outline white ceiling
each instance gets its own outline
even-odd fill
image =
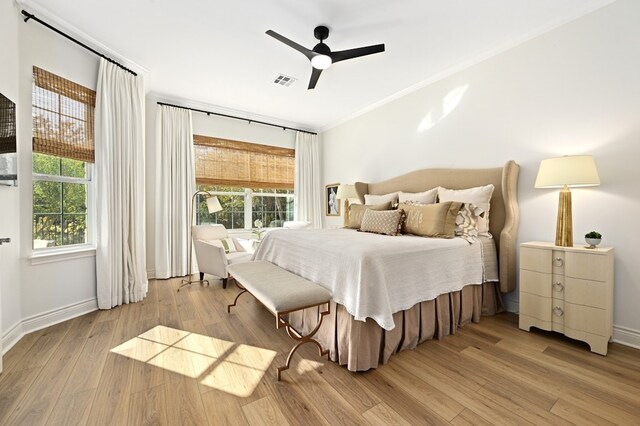
[[[414,89],[450,72],[494,54],[611,2],[607,0],[328,0],[256,0],[234,1],[209,0],[189,1],[162,0],[34,0],[28,2],[33,12],[47,11],[125,58],[147,69],[149,89],[163,99],[240,111],[253,118],[268,117],[277,122],[317,130],[325,129],[408,90]],[[266,35],[265,31],[271,29],[311,49],[317,42],[312,35],[316,25],[327,25],[331,32],[325,43],[335,51],[381,43],[386,43],[386,52],[338,63],[323,72],[315,90],[306,90],[312,66],[302,54]],[[280,72],[298,79],[291,87],[285,87],[272,83]]]

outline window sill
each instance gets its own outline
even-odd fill
[[[82,245],[73,247],[59,248],[45,249],[33,251],[31,256],[29,258],[32,265],[36,265],[57,262],[65,261],[89,257],[95,257],[96,251],[96,247],[89,245]]]

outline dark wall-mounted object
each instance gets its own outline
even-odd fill
[[[0,185],[8,185],[13,186],[17,185],[17,150],[16,127],[16,104],[0,93]]]

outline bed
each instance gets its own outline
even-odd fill
[[[472,244],[462,238],[436,239],[409,236],[393,237],[365,233],[347,229],[329,230],[286,230],[270,232],[253,255],[255,260],[267,260],[323,286],[332,292],[331,313],[325,320],[317,335],[318,340],[330,351],[330,358],[352,371],[369,370],[387,362],[393,354],[416,346],[421,342],[455,333],[456,329],[470,322],[478,322],[481,316],[494,314],[502,309],[500,294],[512,291],[515,287],[516,271],[515,263],[516,237],[519,220],[516,189],[519,166],[510,160],[504,167],[487,169],[423,169],[378,183],[356,183],[356,191],[363,204],[365,194],[381,195],[396,191],[419,192],[440,186],[452,189],[464,189],[492,183],[495,187],[491,200],[489,229],[494,238],[483,238]],[[289,321],[304,332],[308,332],[317,323],[317,308],[294,314]]]

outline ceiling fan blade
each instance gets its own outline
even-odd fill
[[[385,45],[383,44],[369,46],[340,51],[332,52],[330,55],[333,63],[345,60],[373,54],[380,53],[385,51]]]
[[[266,34],[272,37],[293,48],[306,56],[310,60],[317,54],[311,50],[306,48],[295,42],[271,30],[267,30]]]
[[[314,89],[316,85],[321,73],[322,73],[322,70],[312,67],[312,72],[308,88],[309,89],[307,90]]]

